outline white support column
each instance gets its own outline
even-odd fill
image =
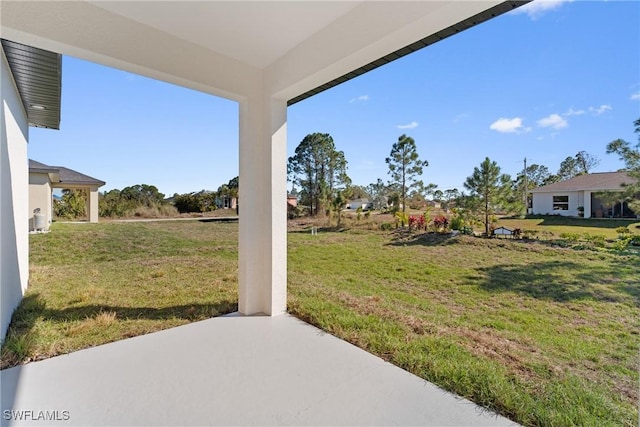
[[[99,218],[98,199],[99,195],[98,194],[98,187],[92,187],[87,189],[87,207],[86,207],[88,219],[89,223],[97,223]]]
[[[591,204],[591,191],[584,191],[584,196],[583,194],[584,199],[583,203],[584,209],[584,218],[591,218],[592,207]]]
[[[286,101],[274,100],[267,97],[255,97],[240,102],[240,162],[239,185],[239,312],[246,315],[262,313],[269,315],[277,315],[286,312],[287,286],[287,238],[286,201],[286,152],[287,148],[286,127]]]

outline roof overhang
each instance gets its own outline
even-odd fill
[[[54,129],[59,129],[61,112],[61,55],[56,53],[15,42],[9,40],[1,39],[1,45],[6,57],[27,115],[28,121],[30,126]]]
[[[522,1],[485,0],[481,1],[262,1],[27,1],[3,0],[0,19],[3,38],[121,69],[238,101],[257,96],[265,96],[292,104],[430,44],[526,3]]]

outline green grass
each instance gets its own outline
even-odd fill
[[[638,375],[640,336],[640,258],[632,252],[619,253],[609,250],[576,250],[538,242],[427,235],[354,229],[341,232],[322,231],[315,237],[304,231],[289,233],[289,308],[290,312],[405,369],[526,425],[637,425]],[[237,308],[237,224],[207,223],[197,221],[114,224],[55,224],[51,233],[31,236],[31,282],[26,296],[16,313],[2,351],[3,367],[170,327],[232,311]],[[570,225],[546,223],[527,227],[559,227],[554,233],[577,232]],[[590,227],[590,233],[607,233],[616,227]]]
[[[2,368],[22,362],[40,359],[188,323],[237,310],[237,224],[213,224],[196,221],[118,224],[54,224],[51,233],[30,236],[30,284],[24,299],[14,315],[7,338],[2,348]]]
[[[636,256],[558,248],[535,242],[430,235],[418,237],[366,232],[343,232],[311,236],[303,233],[289,234],[289,305],[292,313],[405,369],[526,425],[637,425],[638,358],[640,319],[640,262]]]
[[[618,235],[615,228],[622,227],[627,227],[632,234],[640,235],[640,220],[619,219],[575,218],[558,216],[543,216],[523,219],[511,218],[503,218],[498,221],[497,226],[504,226],[508,228],[519,228],[523,230],[534,230],[558,237],[564,233],[573,233],[597,235],[603,236],[607,239],[615,239]]]

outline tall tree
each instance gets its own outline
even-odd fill
[[[337,193],[352,182],[347,175],[347,163],[343,151],[337,151],[332,138],[329,134],[314,133],[306,136],[297,147],[293,156],[288,159],[288,170],[289,180],[293,181],[300,189],[301,204],[309,206],[311,215],[317,215],[324,212],[325,208],[330,208]]]
[[[378,178],[376,183],[372,183],[367,186],[367,190],[371,196],[371,201],[375,210],[381,210],[387,207],[389,195],[390,191],[388,187],[382,180],[383,179]]]
[[[403,134],[399,137],[397,142],[393,144],[390,155],[386,160],[393,183],[399,187],[400,196],[402,204],[403,213],[406,213],[406,196],[409,189],[415,186],[421,186],[422,182],[416,179],[418,176],[422,175],[423,167],[428,167],[428,162],[419,160],[419,157],[414,139]]]
[[[567,180],[579,175],[588,174],[591,170],[599,165],[600,161],[594,156],[584,151],[579,151],[575,156],[566,158],[561,163],[557,174],[560,181]]]
[[[579,151],[575,156],[576,164],[582,175],[583,174],[588,174],[591,170],[595,168],[600,164],[600,160],[595,156],[590,154],[585,151]]]
[[[611,142],[606,147],[607,153],[613,153],[618,154],[619,158],[625,163],[625,170],[629,176],[635,179],[635,183],[625,186],[624,197],[632,202],[628,203],[635,213],[640,212],[640,200],[635,199],[640,193],[640,118],[634,121],[635,133],[637,132],[639,143],[633,148],[630,143],[624,140],[618,139]]]
[[[479,167],[475,167],[472,175],[467,178],[464,184],[465,188],[469,190],[472,196],[477,199],[479,205],[479,209],[483,216],[483,222],[485,226],[485,234],[489,236],[489,218],[495,212],[496,208],[504,204],[511,194],[511,178],[509,175],[500,173],[501,170],[497,163],[486,157]]]
[[[446,189],[443,193],[443,197],[442,208],[446,210],[449,210],[452,205],[456,203],[456,201],[460,198],[461,194],[457,188],[452,188],[454,189]]]

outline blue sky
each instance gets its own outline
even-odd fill
[[[464,180],[486,156],[497,162],[504,172],[513,176],[522,169],[524,157],[555,172],[564,158],[584,149],[602,161],[595,171],[612,171],[624,166],[615,156],[605,154],[605,145],[618,137],[636,143],[632,122],[640,116],[640,1],[556,1],[538,2],[475,27],[299,103],[288,109],[288,155],[309,132],[331,133],[338,150],[344,150],[353,184],[366,185],[378,179],[389,180],[385,160],[401,133],[415,138],[421,159],[429,161],[422,178],[425,183],[434,182],[442,190],[456,187],[462,191]],[[167,195],[209,189],[214,190],[238,174],[238,108],[235,102],[64,56],[61,131],[30,129],[29,157],[44,163],[69,167],[108,182],[102,191],[137,184],[151,184]]]

